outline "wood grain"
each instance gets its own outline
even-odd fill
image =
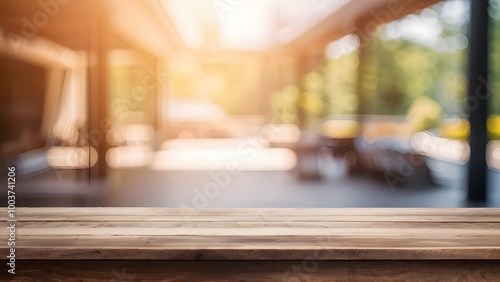
[[[190,281],[284,281],[288,282],[309,281],[359,281],[363,282],[384,281],[500,281],[500,272],[499,261],[374,261],[222,261],[23,261],[18,264],[18,271],[15,276],[9,276],[5,272],[0,275],[0,280],[23,281]]]
[[[126,274],[134,280],[199,281],[384,281],[500,281],[500,209],[239,209],[212,209],[126,208],[17,208],[16,213],[16,249],[17,269],[16,280],[35,280],[41,276],[53,281],[64,281],[68,278],[98,281],[126,281]],[[0,231],[0,251],[7,253],[8,229],[3,227]],[[6,211],[1,216],[6,220]],[[7,278],[5,272],[0,279]]]
[[[17,208],[16,249],[19,259],[38,260],[86,260],[239,260],[299,260],[310,257],[326,260],[483,260],[500,259],[500,209],[280,209],[208,209],[132,208]],[[7,249],[8,228],[0,231],[0,249]]]
[[[211,209],[203,210],[146,208],[18,208],[17,213],[16,246],[21,258],[40,260],[48,258],[55,259],[239,259],[257,260],[301,258],[322,252],[329,254],[324,259],[356,260],[361,259],[396,259],[400,260],[425,259],[500,259],[500,213],[498,209]],[[0,247],[6,250],[7,228],[1,230]]]
[[[169,222],[208,222],[212,221],[219,222],[376,222],[380,221],[401,222],[500,222],[500,209],[480,208],[460,209],[456,208],[446,209],[400,208],[355,208],[331,209],[199,209],[149,208],[26,208],[18,208],[16,214],[19,221],[39,221],[44,222],[55,221],[59,222],[64,221],[104,222],[109,221]],[[7,220],[5,207],[0,216],[3,220]]]

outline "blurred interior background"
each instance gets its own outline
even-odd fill
[[[339,1],[317,0],[6,0],[0,1],[0,165],[6,169],[0,177],[7,188],[7,167],[16,166],[16,206],[144,206],[198,208],[235,207],[427,207],[500,206],[500,1],[437,0],[347,0]],[[0,205],[7,206],[7,193],[2,193]]]

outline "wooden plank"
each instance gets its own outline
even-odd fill
[[[99,235],[93,236],[69,236],[63,235],[55,236],[37,235],[17,237],[17,246],[21,248],[30,247],[71,247],[120,248],[125,247],[138,248],[142,247],[147,248],[190,248],[194,249],[207,248],[232,249],[249,249],[253,248],[266,249],[284,248],[288,249],[301,248],[338,248],[342,249],[351,248],[356,249],[357,247],[382,249],[387,248],[463,248],[486,247],[494,249],[500,248],[499,240],[496,236],[464,235],[421,235],[417,236],[397,235],[375,235],[369,234],[361,235],[326,235],[304,236],[275,235],[269,236],[209,236],[187,235],[157,236],[140,235],[132,236]]]
[[[424,220],[412,217],[401,217],[393,218],[389,217],[385,218],[381,217],[376,220],[369,221],[350,217],[346,218],[342,217],[337,219],[329,218],[324,218],[310,217],[312,218],[288,219],[292,222],[367,222],[371,222],[375,221],[386,222],[420,222],[418,221],[430,222],[428,221],[445,223],[452,222],[497,222],[492,219],[474,220],[466,220],[460,221],[459,219],[453,220],[445,218],[436,218]],[[282,222],[287,219],[267,217],[263,219],[243,217],[239,220],[236,218],[222,218],[218,219],[217,217],[201,217],[189,222],[269,222]],[[179,222],[179,219],[175,217],[157,217],[153,218],[149,217],[139,217],[131,216],[128,218],[112,218],[111,221],[131,221],[129,220],[140,222]],[[74,219],[70,218],[61,218],[57,217],[52,221],[93,222],[103,222],[103,218],[79,217]],[[38,220],[39,222],[43,222],[42,220]],[[31,221],[37,221],[36,219]]]
[[[75,280],[112,281],[231,281],[358,281],[500,281],[500,274],[499,261],[370,261],[366,262],[354,261],[312,261],[193,261],[189,262],[181,261],[23,261],[18,263],[16,275],[12,276],[5,272],[0,273],[0,280],[21,281],[67,281],[71,276]]]
[[[72,236],[96,236],[100,235],[121,236],[186,236],[190,235],[197,236],[300,236],[331,235],[359,235],[364,234],[389,236],[406,235],[415,237],[432,236],[438,235],[451,237],[468,235],[482,237],[495,237],[500,238],[500,224],[497,229],[457,229],[419,228],[355,228],[276,228],[234,228],[230,227],[224,228],[140,228],[89,228],[85,227],[73,228],[18,228],[17,233],[18,236],[43,236],[57,235]]]
[[[112,216],[58,215],[53,216],[22,218],[17,219],[21,222],[33,221],[44,222],[48,221],[59,222],[69,221],[72,222],[106,222],[110,221],[119,222],[127,222],[131,221],[142,222],[177,222],[181,221],[198,222],[443,222],[441,223],[456,222],[470,223],[474,222],[495,223],[500,222],[497,216],[484,216],[480,217],[472,216],[457,217],[445,216],[434,216],[422,217],[416,216],[394,215],[366,217],[364,216],[312,216],[292,217],[255,215],[233,216],[207,216],[185,217],[179,218],[179,216],[150,216],[130,215]]]
[[[311,209],[307,210],[287,209],[276,209],[270,211],[266,209],[227,209],[215,210],[205,209],[201,210],[191,209],[164,209],[122,208],[59,208],[55,210],[51,208],[18,208],[16,212],[17,221],[126,221],[167,222],[190,221],[207,222],[211,221],[224,222],[263,222],[267,221],[310,222],[373,222],[380,221],[419,222],[423,221],[442,222],[500,222],[500,209]],[[2,216],[6,220],[6,211]]]
[[[21,207],[16,209],[18,213],[25,213],[25,215],[34,215],[47,212],[54,214],[57,213],[87,214],[102,215],[104,212],[111,215],[116,214],[120,215],[127,214],[139,213],[143,215],[163,215],[167,214],[174,215],[179,215],[190,214],[195,215],[222,214],[226,215],[257,214],[299,215],[309,214],[352,215],[393,215],[400,214],[421,216],[422,215],[495,215],[500,216],[500,209],[492,208],[251,208],[237,209],[229,208],[207,209],[160,208],[134,207],[108,207],[104,208],[96,207],[85,207],[37,208]],[[1,215],[5,218],[5,213]],[[6,211],[5,207],[2,208]]]
[[[500,223],[491,223],[475,222],[471,223],[455,222],[448,222],[444,224],[441,222],[347,222],[289,222],[285,221],[279,222],[219,222],[215,221],[203,222],[177,221],[179,222],[152,222],[120,221],[116,222],[112,221],[93,222],[71,221],[51,222],[37,221],[17,222],[17,226],[22,229],[37,228],[86,228],[146,228],[150,229],[163,228],[263,228],[331,228],[335,229],[352,228],[360,228],[369,230],[381,228],[408,229],[433,229],[432,232],[447,232],[451,229],[460,232],[460,230],[480,230],[481,233],[484,230],[489,230],[500,231]]]
[[[232,260],[278,260],[303,259],[307,257],[316,257],[320,254],[323,259],[362,260],[385,259],[403,260],[426,259],[500,259],[500,247],[498,243],[498,237],[476,236],[409,236],[361,235],[335,235],[331,236],[166,236],[26,236],[20,236],[17,240],[17,248],[16,252],[20,259],[94,259],[98,260],[107,259],[120,259],[199,260],[227,259]]]
[[[19,260],[66,260],[293,260],[299,260],[309,257],[337,260],[489,260],[500,260],[500,209],[242,209],[188,210],[153,208],[18,208],[16,214],[16,252]],[[0,232],[0,250],[7,251],[8,228]]]
[[[311,259],[320,260],[419,260],[500,260],[500,249],[488,248],[407,248],[338,248],[314,249],[309,246],[290,249],[284,248],[265,249],[253,248],[232,249],[210,248],[195,248],[189,247],[172,249],[143,247],[125,247],[119,248],[97,247],[80,248],[76,247],[58,247],[28,248],[16,249],[17,261],[28,260],[194,260],[251,260],[255,261],[276,260],[307,260]]]

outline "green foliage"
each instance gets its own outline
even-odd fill
[[[367,47],[369,55],[362,70],[360,89],[367,100],[367,113],[372,114],[405,115],[414,101],[424,96],[437,102],[440,107],[439,112],[432,120],[425,122],[420,127],[438,126],[438,119],[441,115],[452,116],[464,116],[463,106],[467,93],[467,77],[466,73],[468,54],[467,32],[468,28],[468,2],[451,0],[439,3],[430,8],[425,9],[418,15],[410,15],[401,20],[379,27],[374,37],[369,40]],[[343,114],[356,113],[358,108],[357,78],[358,64],[358,52],[351,52],[339,58],[326,58],[326,62],[304,77],[303,99],[297,99],[298,106],[305,112],[306,125],[311,121],[330,114]],[[500,114],[500,0],[490,0],[491,8],[489,13],[491,17],[490,40],[490,58],[491,80],[490,88],[494,92],[491,102],[491,114]],[[450,10],[446,3],[456,4],[457,1],[464,8],[450,20]],[[425,32],[412,34],[409,28],[413,23],[413,29],[418,29],[420,23],[429,23]],[[426,37],[430,31],[436,31],[434,41]],[[399,28],[400,33],[396,36],[393,31]]]
[[[491,109],[491,114],[500,114],[500,0],[490,0],[490,8],[489,15],[491,16],[490,41],[490,66],[491,72],[490,83],[491,87],[494,93],[492,98]]]

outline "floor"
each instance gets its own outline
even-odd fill
[[[32,178],[17,181],[16,206],[100,206],[123,207],[127,206],[154,207],[210,208],[265,208],[360,207],[500,207],[500,172],[491,170],[489,173],[490,183],[488,202],[472,203],[466,200],[465,178],[466,170],[464,166],[428,159],[428,165],[433,171],[434,178],[439,184],[419,181],[419,177],[411,175],[392,186],[385,177],[372,175],[348,176],[344,164],[333,160],[321,160],[320,164],[322,179],[318,181],[300,181],[292,171],[241,171],[237,173],[200,171],[192,172],[153,171],[143,168],[113,170],[106,181],[88,183],[84,177],[76,175],[74,179],[80,179],[77,183],[57,180],[52,171]],[[8,202],[2,199],[2,205]]]

